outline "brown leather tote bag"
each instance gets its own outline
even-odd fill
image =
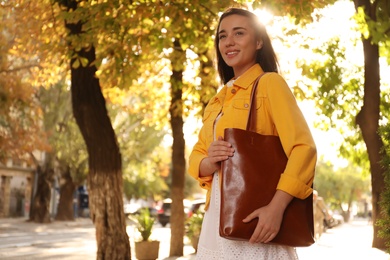
[[[287,163],[287,159],[278,136],[270,136],[258,134],[253,129],[256,125],[256,114],[255,95],[258,83],[263,73],[256,81],[252,89],[251,98],[251,106],[249,110],[247,129],[227,128],[224,133],[224,139],[232,144],[235,150],[234,155],[227,160],[222,162],[222,174],[220,224],[219,230],[220,236],[228,239],[248,241],[252,235],[256,227],[258,221],[255,219],[248,223],[241,222],[244,218],[255,210],[268,204],[274,196],[281,175],[284,171]],[[313,203],[313,194],[303,200],[294,198],[288,206],[285,211],[282,223],[278,235],[269,243],[297,247],[311,246],[314,242]]]

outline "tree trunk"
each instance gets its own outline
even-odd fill
[[[379,206],[380,195],[384,189],[384,169],[381,167],[380,162],[383,157],[382,146],[383,148],[383,142],[378,132],[380,112],[380,81],[379,58],[379,48],[377,44],[371,43],[372,39],[370,38],[366,39],[362,36],[363,47],[364,51],[364,76],[365,80],[364,85],[364,91],[363,106],[356,118],[356,122],[359,126],[362,132],[362,135],[367,148],[371,171],[372,195],[372,200],[373,210],[372,215],[374,230],[372,247],[384,250],[385,248],[385,243],[384,239],[378,237],[379,227],[375,224],[378,219],[382,218]],[[366,15],[370,16],[371,19],[376,20],[375,14],[376,8],[370,4],[370,0],[354,0],[355,8],[364,6]]]
[[[77,58],[71,58],[71,85],[72,103],[74,116],[79,127],[87,147],[89,164],[89,173],[87,179],[87,185],[89,197],[90,216],[96,228],[97,252],[97,259],[107,259],[111,260],[122,259],[131,259],[129,238],[126,232],[126,223],[123,208],[123,185],[121,163],[121,156],[115,133],[108,115],[104,98],[101,91],[99,80],[95,74],[97,68],[93,63],[96,59],[94,46],[86,47],[76,52],[77,56],[88,59],[88,65],[84,67],[80,65],[76,68],[72,66]],[[70,36],[83,34],[81,21],[74,23],[68,23],[66,20],[66,26],[69,30]],[[70,10],[77,10],[77,1],[60,1]],[[70,46],[70,50],[76,50],[75,46]]]
[[[67,166],[65,171],[61,173],[60,186],[60,196],[57,213],[55,220],[63,221],[67,221],[74,220],[73,195],[74,197],[75,185],[72,179],[69,167],[68,168]]]
[[[171,87],[171,93],[170,120],[173,138],[172,155],[172,177],[171,196],[172,200],[170,221],[171,227],[170,256],[183,256],[184,238],[184,222],[185,218],[184,213],[183,198],[184,200],[185,169],[186,165],[185,160],[185,143],[183,131],[183,115],[182,84],[184,63],[186,57],[185,53],[181,47],[177,38],[174,42],[174,50],[170,57],[172,66]]]
[[[43,167],[39,166],[37,168],[38,181],[37,182],[37,188],[31,207],[30,215],[28,220],[38,223],[51,223],[50,211],[51,191],[53,179],[54,171],[49,165],[49,160],[46,160]]]

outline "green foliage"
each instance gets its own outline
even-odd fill
[[[253,8],[265,8],[270,11],[275,15],[279,16],[283,16],[287,15],[293,17],[296,21],[296,23],[307,23],[311,22],[313,18],[312,13],[317,9],[321,9],[336,2],[336,0],[328,0],[324,1],[308,0],[310,1],[304,0],[295,1],[275,0],[263,0],[259,1],[253,0]]]
[[[142,238],[142,241],[148,241],[151,235],[154,223],[155,223],[155,219],[150,215],[149,209],[145,208],[140,211],[140,214],[136,215],[130,215],[129,218],[135,222],[137,227],[137,229],[140,233]]]
[[[332,39],[321,47],[311,50],[320,59],[307,63],[300,63],[297,65],[302,67],[302,74],[307,77],[320,83],[314,88],[312,88],[309,97],[314,98],[318,107],[320,113],[325,115],[330,119],[328,127],[335,127],[342,120],[348,122],[349,129],[354,127],[353,118],[359,110],[362,104],[361,95],[363,92],[361,79],[355,75],[362,75],[362,67],[357,66],[351,67],[347,67],[345,54],[346,48],[340,45],[340,39]]]
[[[161,176],[159,170],[159,166],[157,162],[153,161],[153,159],[146,159],[143,164],[131,165],[124,169],[124,193],[127,199],[136,198],[145,198],[143,199],[152,198],[157,200],[163,198],[164,194],[168,193],[169,189],[163,178]]]
[[[381,56],[386,57],[389,64],[390,64],[390,51],[389,53],[390,45],[390,4],[388,0],[376,0],[372,2],[371,7],[376,9],[374,10],[368,10],[363,6],[359,6],[356,13],[355,18],[359,27],[359,30],[366,39],[371,38],[372,43],[378,45],[380,49]]]
[[[41,104],[43,112],[43,122],[45,130],[49,133],[48,140],[52,148],[51,152],[53,153],[60,167],[69,168],[73,181],[76,185],[84,182],[86,178],[88,170],[88,156],[86,146],[72,113],[71,99],[69,87],[65,82],[61,81],[47,89],[43,88],[40,88],[37,96]]]
[[[195,237],[199,237],[201,232],[202,225],[204,216],[204,213],[199,212],[195,212],[186,222],[187,228],[186,233],[189,238]]]
[[[326,202],[330,203],[330,208],[337,210],[341,210],[344,212],[348,212],[353,201],[358,201],[362,199],[368,199],[370,191],[370,180],[366,174],[366,178],[361,172],[362,170],[356,167],[348,166],[343,168],[335,169],[330,163],[318,162],[314,183],[314,187],[318,192],[319,196],[323,197]],[[347,204],[347,208],[342,206]]]
[[[360,130],[355,122],[356,116],[359,112],[363,104],[362,96],[364,95],[362,72],[363,68],[349,61],[346,55],[347,49],[337,37],[325,43],[321,47],[313,49],[313,53],[319,58],[310,62],[300,61],[296,64],[302,68],[302,74],[309,79],[315,82],[306,93],[306,97],[314,100],[316,104],[317,112],[319,119],[316,124],[317,127],[326,131],[332,128],[336,129],[343,137],[345,141],[340,145],[339,150],[340,154],[344,157],[358,165],[368,172],[369,168],[369,163],[366,150],[366,146],[363,140]],[[382,104],[386,104],[387,94],[382,91]],[[383,113],[387,113],[385,109]]]
[[[379,219],[376,224],[380,227],[378,234],[378,236],[385,240],[386,250],[390,254],[390,124],[388,124],[381,128],[381,133],[384,144],[384,149],[383,151],[385,155],[381,163],[382,167],[386,169],[384,173],[385,186],[384,190],[381,195],[380,201],[381,211],[382,218]]]
[[[168,134],[165,126],[167,109],[165,109],[161,99],[156,93],[152,94],[151,91],[140,88],[140,92],[122,93],[126,106],[122,106],[115,104],[110,104],[110,117],[114,119],[114,127],[116,132],[122,155],[122,159],[124,186],[124,191],[125,195],[128,199],[135,198],[151,198],[156,199],[160,197],[162,193],[168,189],[162,177],[169,166],[169,152],[167,157],[166,147],[161,146],[164,136]]]

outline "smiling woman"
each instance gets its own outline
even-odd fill
[[[223,13],[220,19],[216,33],[215,42],[218,72],[224,86],[210,101],[204,111],[203,124],[199,134],[199,138],[193,149],[189,159],[189,172],[207,192],[205,208],[206,210],[198,246],[197,259],[229,259],[233,256],[238,259],[297,259],[296,253],[293,247],[272,244],[268,244],[278,234],[286,207],[294,197],[305,199],[312,193],[311,185],[313,180],[316,161],[316,149],[310,131],[290,89],[284,80],[278,73],[278,63],[267,31],[255,14],[243,9],[232,8]],[[223,174],[221,170],[221,162],[235,156],[235,147],[230,143],[224,140],[224,130],[231,127],[245,129],[249,110],[249,99],[255,80],[264,74],[260,81],[256,96],[257,105],[255,130],[258,134],[279,136],[284,150],[288,156],[288,165],[281,176],[277,187],[270,203],[255,210],[244,218],[243,222],[257,221],[256,227],[249,241],[236,241],[223,238],[219,235],[219,219],[221,198],[220,179]]]

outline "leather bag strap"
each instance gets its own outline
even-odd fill
[[[256,132],[256,125],[257,121],[256,112],[256,97],[255,99],[258,84],[262,76],[266,74],[267,73],[264,73],[260,75],[255,81],[252,88],[250,100],[248,117],[247,122],[246,130],[249,131]]]

